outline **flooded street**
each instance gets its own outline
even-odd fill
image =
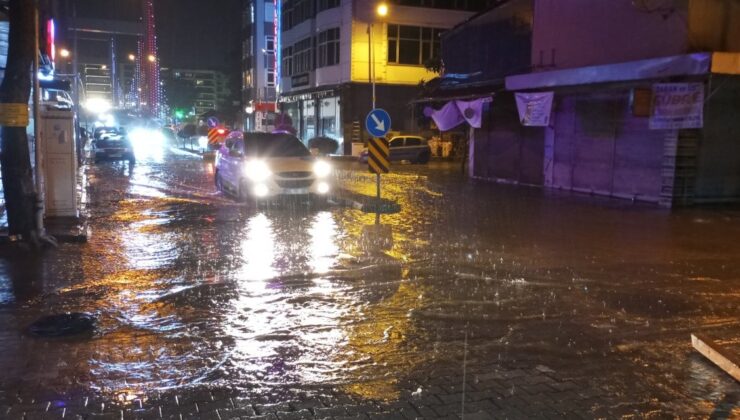
[[[294,412],[315,418],[370,415],[430,418],[452,416],[530,418],[553,412],[553,417],[697,417],[740,418],[740,384],[691,349],[690,333],[705,332],[732,349],[740,350],[740,210],[724,208],[666,210],[635,204],[471,181],[460,174],[459,164],[398,165],[383,180],[383,196],[401,204],[401,212],[379,217],[392,230],[392,240],[379,240],[368,233],[377,216],[332,201],[327,207],[297,202],[254,208],[215,192],[212,161],[165,146],[137,156],[138,163],[103,163],[85,168],[89,239],[86,244],[64,244],[39,259],[4,250],[0,267],[0,418],[22,418],[26,412],[69,418],[95,400],[98,413],[117,418],[167,418],[161,407],[179,407],[171,415],[202,412],[183,401],[207,389],[214,403],[222,391],[242,417]],[[93,335],[44,340],[27,334],[26,327],[41,316],[63,312],[89,312],[98,318]],[[338,184],[347,192],[374,195],[374,178],[355,162],[336,162]],[[279,405],[274,410],[256,404]]]

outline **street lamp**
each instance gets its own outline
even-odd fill
[[[65,48],[62,48],[59,53],[61,58],[68,58],[71,54],[69,50]]]
[[[389,10],[387,4],[383,3],[382,3],[377,6],[376,12],[378,16],[383,17],[387,16]]]
[[[372,37],[373,29],[373,20],[371,19],[368,25],[368,29],[369,47],[368,51],[369,65],[369,77],[372,87],[372,109],[375,109],[376,105],[376,86],[375,73],[374,50],[374,46]],[[375,12],[378,17],[385,18],[389,12],[389,6],[385,3],[379,3],[376,8]]]
[[[156,57],[152,54],[149,54],[147,58],[149,62],[154,62],[156,61]]]
[[[130,54],[129,53],[128,58],[130,61],[135,61],[136,57],[134,54]]]

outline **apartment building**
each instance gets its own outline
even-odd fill
[[[242,43],[242,101],[244,105],[244,126],[247,131],[269,131],[273,128],[277,99],[277,67],[277,41],[279,37],[277,31],[277,12],[275,0],[247,0],[244,4],[242,23],[243,32]]]
[[[375,106],[386,109],[393,118],[393,131],[410,130],[415,127],[409,104],[418,93],[420,81],[434,78],[436,74],[427,70],[424,65],[428,60],[440,57],[440,34],[488,7],[493,1],[451,0],[398,0],[385,2],[389,10],[384,17],[377,14],[378,1],[338,0],[283,0],[278,3],[276,13],[279,19],[279,64],[278,68],[281,111],[290,116],[300,137],[305,141],[315,136],[324,136],[338,139],[347,155],[351,152],[351,142],[362,142],[367,136],[363,133],[365,117],[373,106],[373,90],[371,81],[375,81]]]

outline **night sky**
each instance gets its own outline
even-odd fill
[[[240,0],[154,0],[157,23],[158,43],[162,66],[166,67],[189,68],[221,70],[230,73],[239,73],[239,36],[241,20]],[[75,0],[78,17],[130,20],[138,20],[141,15],[141,0]]]
[[[231,73],[235,68],[238,73],[240,48],[239,39],[241,21],[240,0],[155,0],[155,11],[157,16],[159,51],[162,58],[162,65],[174,67],[222,70]]]

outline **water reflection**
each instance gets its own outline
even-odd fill
[[[339,250],[336,240],[337,232],[337,225],[330,212],[324,211],[316,215],[310,228],[309,233],[311,238],[310,253],[311,258],[310,263],[315,273],[323,274],[329,271],[335,263]]]
[[[275,236],[272,227],[272,222],[265,214],[260,213],[250,219],[247,226],[246,237],[242,243],[241,253],[244,263],[238,279],[240,283],[255,284],[262,285],[264,281],[276,276],[277,271],[273,265],[276,259]],[[252,290],[251,286],[247,289]]]

